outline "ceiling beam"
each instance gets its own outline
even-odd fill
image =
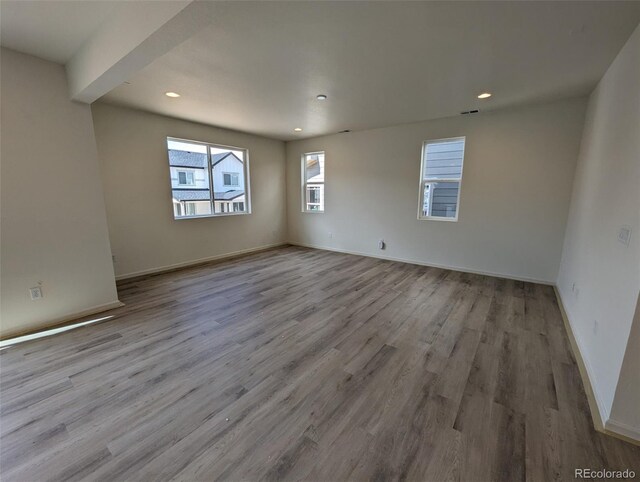
[[[66,69],[71,99],[90,104],[128,79],[136,72],[189,38],[197,31],[210,23],[209,5],[213,2],[185,0],[129,2],[108,19],[84,44],[66,64]]]

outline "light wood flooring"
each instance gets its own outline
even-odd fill
[[[640,448],[594,431],[578,369],[573,359],[552,287],[297,247],[286,247],[214,265],[206,265],[119,284],[120,300],[127,304],[108,321],[1,351],[1,477],[3,481],[77,480],[297,480],[534,481],[573,480],[574,468],[640,469]]]

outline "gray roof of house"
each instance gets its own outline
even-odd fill
[[[229,190],[231,191],[221,192],[214,192],[214,199],[217,200],[232,200],[240,196],[244,195],[244,191],[242,190]]]
[[[207,201],[209,200],[209,190],[193,190],[181,189],[179,190],[173,190],[173,198],[178,201],[198,201],[202,200]]]
[[[180,201],[209,201],[209,191],[207,190],[173,189],[173,199]],[[214,200],[221,200],[230,201],[245,194],[243,190],[232,190],[224,192],[214,192]]]
[[[207,166],[207,157],[206,153],[196,153],[187,151],[175,150],[169,149],[169,160],[171,166],[176,166],[205,169]]]
[[[184,167],[205,169],[207,166],[207,153],[195,153],[193,152],[169,149],[169,157],[170,165]],[[243,162],[231,151],[214,154],[212,156],[212,165],[214,166],[229,156],[231,156],[241,163]]]

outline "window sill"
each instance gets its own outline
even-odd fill
[[[454,222],[458,222],[458,218],[457,217],[453,218],[442,217],[434,216],[418,216],[418,220],[421,221],[437,221]]]
[[[324,211],[309,211],[303,210],[302,213],[305,214],[323,214],[326,212]]]
[[[211,218],[227,217],[247,215],[251,214],[251,212],[239,212],[235,213],[224,213],[214,214],[202,215],[190,216],[174,217],[174,221],[179,221],[196,219]]]

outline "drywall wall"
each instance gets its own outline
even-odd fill
[[[461,116],[379,129],[341,134],[287,143],[287,175],[289,240],[293,243],[523,279],[554,283],[557,275],[574,171],[583,123],[586,99],[573,99],[555,103],[469,116]],[[458,222],[417,219],[421,152],[423,140],[466,136],[464,167]],[[326,196],[325,213],[303,213],[301,202],[301,157],[304,152],[324,150],[326,154]],[[387,250],[377,248],[379,238],[387,242]]]
[[[608,420],[618,383],[638,383],[637,372],[635,380],[618,380],[640,287],[640,88],[640,27],[638,27],[617,57],[590,97],[574,185],[558,282],[558,288],[576,339],[589,374],[603,421]],[[625,224],[633,228],[628,246],[618,241],[619,228]],[[617,420],[622,423],[632,423],[627,420]],[[640,426],[635,427],[640,435]]]
[[[59,65],[5,49],[0,51],[1,69],[1,254],[1,314],[0,333],[3,337],[65,319],[78,314],[118,305],[115,285],[91,113],[89,106],[69,101],[64,68]],[[43,299],[31,301],[28,288],[36,285],[42,281]]]
[[[105,195],[108,224],[117,277],[123,277],[146,273],[238,252],[284,243],[286,238],[285,173],[284,142],[97,102],[92,108]],[[252,214],[241,215],[175,220],[173,214],[166,140],[167,136],[246,148],[249,152],[250,181]]]

